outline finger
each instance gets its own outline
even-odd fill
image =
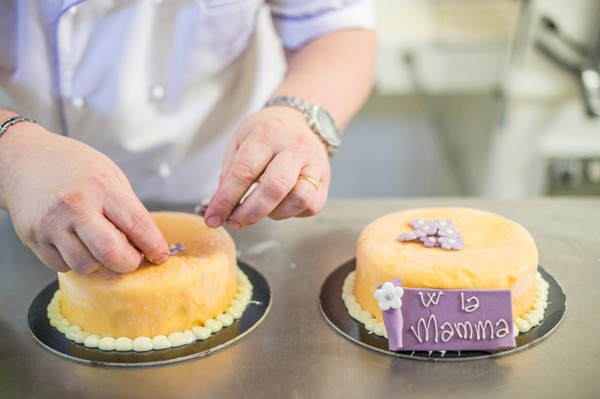
[[[257,142],[246,142],[240,146],[235,154],[227,171],[226,171],[217,191],[209,204],[205,214],[205,218],[206,224],[210,227],[215,228],[221,225],[231,214],[237,206],[244,195],[263,172],[271,160],[273,156],[272,150],[266,145],[261,145]]]
[[[239,147],[236,140],[231,140],[227,146],[222,162],[222,166],[219,177],[219,182],[220,184],[223,180],[227,171],[228,171],[232,163],[234,156],[237,151]]]
[[[316,177],[318,172],[309,168],[304,168],[299,176],[306,176],[307,179],[298,178],[294,187],[284,199],[268,216],[275,220],[280,220],[301,215],[305,212],[309,212],[313,208],[313,204],[320,203],[320,197],[322,197],[321,189],[320,178]]]
[[[88,249],[93,257],[101,263],[105,268],[121,273],[126,273],[135,270],[139,265],[142,259],[142,254],[136,249],[132,247],[122,233],[100,213],[93,213],[84,223],[80,223],[76,226],[75,231],[83,243]]]
[[[331,179],[330,173],[330,169],[326,168],[325,170],[320,172],[321,173],[324,173],[321,178],[318,182],[318,192],[316,197],[314,201],[309,208],[298,214],[294,217],[307,217],[316,215],[325,205],[327,200],[328,196],[329,187]],[[306,168],[300,173],[303,175],[312,177],[311,173],[319,173],[308,168]],[[302,183],[305,185],[310,184],[306,181]]]
[[[64,260],[59,252],[53,244],[47,244],[40,247],[32,247],[32,249],[35,254],[45,265],[54,270],[58,272],[67,272],[71,270],[70,268]]]
[[[149,260],[154,263],[159,264],[166,262],[169,257],[169,250],[168,245],[164,236],[154,221],[149,213],[133,193],[127,193],[127,195],[114,195],[105,203],[104,212],[105,217],[133,243],[144,255]],[[130,258],[133,254],[129,251],[126,256]]]
[[[269,164],[259,179],[259,183],[254,191],[247,197],[243,203],[234,210],[227,222],[232,227],[238,227],[250,225],[256,223],[273,211],[294,187],[301,166],[294,159],[291,151],[284,151],[277,154]]]
[[[103,265],[94,258],[86,246],[82,242],[76,234],[72,232],[65,231],[65,232],[56,237],[53,243],[66,263],[71,269],[84,274],[88,274],[98,269]]]
[[[319,194],[309,208],[298,214],[294,217],[307,217],[314,216],[322,210],[326,203],[328,194],[327,195],[328,187],[325,185],[321,185],[319,188]]]

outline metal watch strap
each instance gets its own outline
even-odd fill
[[[337,149],[337,147],[330,144],[326,140],[315,128],[315,122],[312,117],[311,109],[315,106],[297,97],[289,96],[278,96],[270,99],[266,102],[265,107],[277,105],[286,106],[299,110],[304,116],[308,123],[310,128],[315,132],[324,145],[329,155],[333,155]]]
[[[301,99],[296,97],[286,96],[280,96],[269,99],[265,105],[266,106],[280,105],[287,106],[298,109],[304,114],[306,118],[310,118],[310,112],[311,104]]]

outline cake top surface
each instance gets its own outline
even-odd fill
[[[375,220],[365,227],[358,240],[358,247],[357,263],[365,261],[371,266],[375,265],[385,272],[389,272],[389,280],[401,276],[404,286],[428,288],[477,288],[493,286],[499,288],[512,288],[519,279],[530,275],[537,270],[538,256],[536,246],[529,232],[520,224],[490,212],[475,209],[474,208],[423,208],[406,210],[386,215]],[[400,242],[397,237],[413,230],[409,223],[416,219],[451,220],[464,239],[461,250],[449,250],[438,247],[431,248],[425,246],[418,240]]]
[[[152,212],[151,215],[166,239],[168,243],[181,243],[185,244],[185,250],[169,258],[165,263],[157,265],[144,261],[134,272],[122,274],[103,268],[93,273],[84,275],[73,272],[69,272],[71,278],[111,280],[116,284],[120,281],[127,280],[129,285],[138,280],[141,285],[145,279],[150,278],[154,279],[159,278],[161,273],[167,273],[171,274],[178,269],[188,267],[198,267],[204,265],[209,266],[215,258],[224,257],[235,257],[235,246],[232,238],[226,230],[222,227],[215,229],[209,228],[204,222],[202,217],[189,213],[161,211],[163,212]]]

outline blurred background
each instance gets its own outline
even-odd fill
[[[367,103],[346,131],[342,150],[333,157],[331,197],[479,196],[514,198],[548,195],[600,195],[600,2],[595,0],[376,0],[379,29],[379,56],[375,90]]]

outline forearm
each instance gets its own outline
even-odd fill
[[[20,137],[13,137],[19,134],[23,134],[22,130],[27,130],[24,125],[30,122],[24,122],[22,123],[16,124],[7,128],[4,133],[0,135],[0,208],[7,208],[6,197],[6,192],[9,188],[7,182],[7,178],[9,174],[15,166],[15,159],[19,145]],[[0,124],[18,115],[17,113],[0,107]]]
[[[286,95],[298,97],[310,103],[321,106],[331,114],[339,128],[343,129],[369,96],[372,87],[376,60],[376,39],[375,32],[364,30],[346,30],[329,34],[320,38],[313,40],[297,50],[286,50],[286,56],[288,63],[288,70],[282,83],[272,96]]]
[[[12,117],[17,115],[16,113],[7,109],[0,107],[0,123]]]

